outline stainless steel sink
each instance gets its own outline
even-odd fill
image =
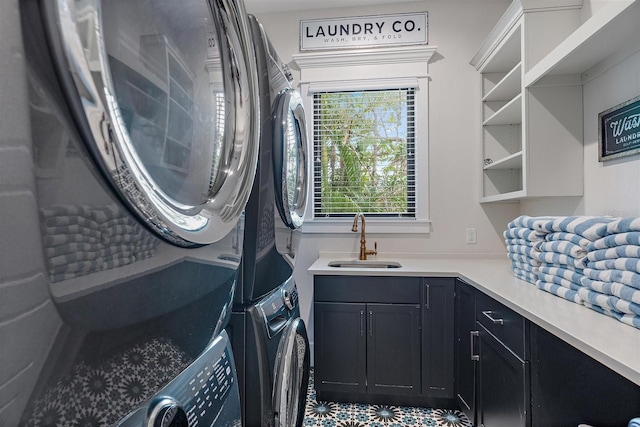
[[[395,268],[399,268],[403,266],[399,263],[394,261],[370,260],[335,260],[328,263],[328,267],[341,268],[372,268],[376,269]]]

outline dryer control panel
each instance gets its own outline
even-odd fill
[[[151,399],[119,423],[123,427],[143,426],[157,427],[210,426],[214,424],[224,426],[241,426],[241,415],[238,384],[229,338],[224,330],[199,357],[181,374],[160,391]]]

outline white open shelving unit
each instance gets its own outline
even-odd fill
[[[482,130],[483,158],[481,203],[515,201],[525,198],[563,196],[581,196],[583,192],[583,121],[582,82],[604,67],[640,50],[640,0],[611,0],[602,5],[588,20],[581,21],[582,0],[550,0],[543,3],[533,0],[515,0],[471,61],[480,74],[482,93]]]

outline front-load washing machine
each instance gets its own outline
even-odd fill
[[[193,425],[240,426],[236,373],[225,329],[229,320],[240,264],[233,254],[242,252],[243,213],[255,174],[259,139],[257,76],[245,11],[240,1],[173,0],[11,0],[13,8],[6,7],[21,24],[23,35],[0,41],[11,44],[14,57],[22,61],[23,73],[10,73],[15,85],[12,108],[26,107],[11,128],[2,124],[3,152],[2,182],[13,183],[2,191],[2,270],[0,288],[0,359],[2,363],[0,406],[4,425],[115,425]],[[13,128],[25,130],[21,139],[14,138]]]
[[[297,291],[293,277],[295,255],[306,202],[306,132],[304,112],[300,97],[291,86],[292,79],[255,17],[249,16],[258,67],[258,78],[261,108],[261,136],[256,178],[245,213],[245,230],[241,274],[230,326],[230,332],[238,369],[244,422],[247,427],[296,427],[302,424],[308,382],[309,352],[305,326],[297,302]]]
[[[285,283],[262,299],[241,312],[234,311],[231,323],[233,334],[233,350],[237,361],[244,366],[238,370],[244,374],[239,377],[244,426],[281,427],[299,427],[303,424],[309,373],[310,357],[308,339],[305,325],[300,316],[297,287],[293,278],[289,278]]]

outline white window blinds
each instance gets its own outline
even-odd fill
[[[396,89],[330,92],[317,92],[313,94],[314,186],[314,214],[315,218],[351,216],[359,212],[369,215],[385,217],[415,217],[415,88],[400,88]]]

